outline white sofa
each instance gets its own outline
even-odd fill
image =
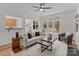
[[[36,36],[29,39],[28,40],[27,36],[24,36],[23,39],[20,40],[20,46],[25,48],[37,42],[37,40],[41,39],[42,38],[44,37],[42,36]]]
[[[54,36],[51,37],[55,39],[56,39],[58,35],[59,34],[55,33],[53,35],[52,32],[46,32],[44,33],[42,34],[44,35],[38,36],[34,36],[31,38],[29,40],[27,36],[23,36],[25,37],[22,36],[24,38],[20,40],[20,46],[24,47],[25,48],[31,45],[32,45],[38,41],[36,40],[39,40],[44,37],[47,36],[48,36],[49,33],[50,33]]]

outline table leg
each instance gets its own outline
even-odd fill
[[[52,50],[52,43],[51,45],[51,52]]]

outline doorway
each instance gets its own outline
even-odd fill
[[[78,24],[76,22],[76,32],[78,32]]]

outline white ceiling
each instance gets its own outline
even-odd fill
[[[28,18],[26,19],[31,18],[35,18],[33,19],[38,18],[41,16],[47,15],[54,14],[66,11],[71,9],[75,9],[77,5],[78,4],[72,3],[46,3],[46,6],[52,7],[52,9],[48,10],[44,11],[46,12],[35,11],[36,9],[31,6],[39,6],[39,3],[8,3],[10,4],[6,3],[4,4],[0,4],[0,14],[1,12],[4,13],[6,15],[21,16],[19,17]]]

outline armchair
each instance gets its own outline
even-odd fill
[[[65,39],[66,34],[65,33],[61,33],[60,35],[59,33],[59,41],[63,41],[61,40]]]

